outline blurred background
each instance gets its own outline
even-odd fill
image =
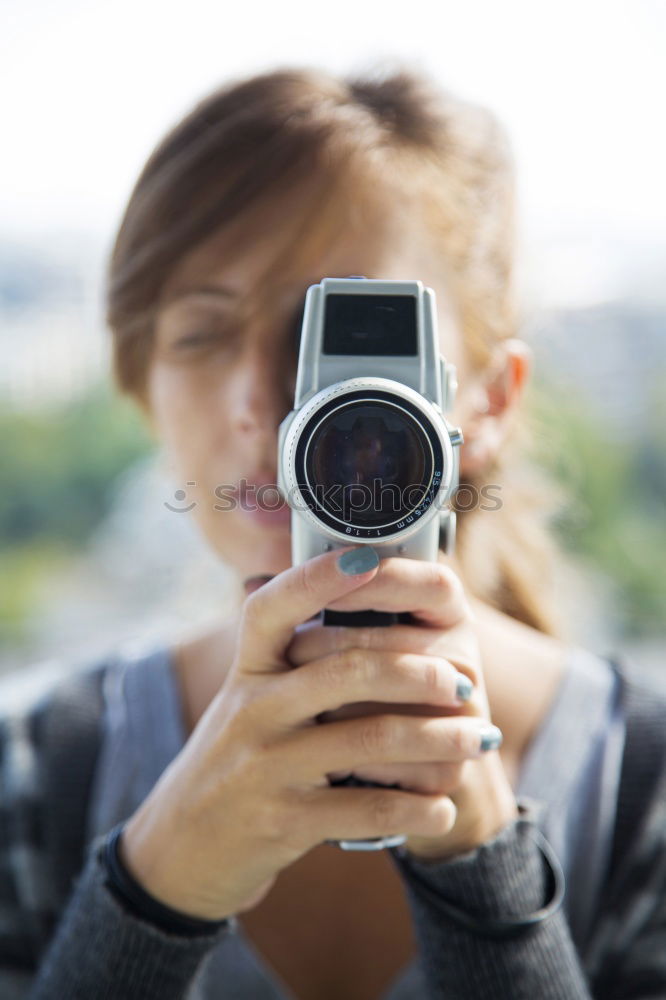
[[[134,408],[114,395],[108,376],[108,347],[101,306],[104,263],[130,188],[156,141],[196,100],[228,78],[295,63],[350,73],[400,63],[423,69],[445,86],[493,108],[509,130],[517,160],[521,224],[519,270],[525,335],[537,355],[530,405],[546,430],[535,458],[554,473],[573,499],[553,525],[573,567],[560,584],[575,639],[602,654],[613,651],[629,655],[665,682],[666,590],[666,147],[663,128],[666,87],[666,4],[659,2],[484,2],[341,3],[322,9],[294,0],[264,8],[190,0],[187,6],[148,0],[85,3],[81,0],[2,0],[0,46],[3,139],[0,163],[0,667],[5,698],[21,689],[121,646],[151,643],[223,610],[230,580],[203,547],[188,516],[166,510],[175,490]]]

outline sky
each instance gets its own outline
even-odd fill
[[[138,171],[163,132],[208,91],[228,79],[282,65],[310,65],[346,73],[401,63],[421,69],[467,98],[489,105],[507,126],[517,161],[521,221],[528,246],[542,249],[541,266],[575,293],[577,281],[588,289],[610,282],[619,267],[625,281],[632,268],[663,270],[666,242],[666,144],[663,127],[666,86],[666,3],[661,0],[557,0],[478,0],[400,3],[342,0],[331,6],[287,0],[281,3],[139,0],[0,0],[0,92],[3,96],[0,171],[0,232],[28,243],[51,231],[94,233],[109,242]]]

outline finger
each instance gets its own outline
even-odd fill
[[[248,596],[253,593],[273,578],[272,575],[264,574],[254,576],[244,579],[243,585],[246,596]]]
[[[455,663],[459,668],[463,665],[475,675],[478,671],[469,652],[469,636],[453,626],[445,632],[431,628],[404,624],[398,624],[387,627],[362,627],[324,626],[318,621],[304,623],[296,629],[286,652],[289,662],[296,668],[330,654],[353,648],[383,652],[404,652],[443,657]]]
[[[271,750],[279,760],[279,767],[303,781],[319,782],[321,775],[339,770],[353,771],[364,764],[438,762],[459,762],[480,757],[488,749],[497,749],[501,742],[501,732],[486,720],[471,716],[427,717],[393,714],[380,714],[303,728],[274,743]],[[497,736],[497,740],[489,742],[491,736]]]
[[[306,807],[307,827],[302,826],[294,835],[303,839],[298,845],[303,851],[326,840],[363,840],[399,834],[428,837],[443,836],[451,830],[455,822],[457,813],[454,803],[446,796],[437,795],[431,796],[397,790],[350,788],[320,788],[310,790],[299,800]]]
[[[367,545],[323,554],[278,574],[250,595],[244,603],[239,638],[239,663],[241,671],[249,673],[265,673],[275,669],[284,669],[286,647],[291,639],[294,628],[311,617],[334,600],[368,582],[377,571],[377,565],[362,572],[350,572],[361,568],[362,560],[368,565],[368,558],[377,557],[376,551]]]
[[[386,786],[398,785],[403,791],[417,792],[423,794],[451,794],[460,786],[464,769],[467,762],[459,763],[442,763],[422,762],[417,764],[369,765],[355,768],[353,772],[354,776],[364,781],[377,782]],[[343,773],[335,772],[328,777],[346,777]]]
[[[328,655],[273,679],[264,693],[269,702],[265,707],[265,714],[287,726],[298,726],[305,720],[355,702],[376,701],[446,707],[459,707],[469,701],[472,691],[469,679],[447,659],[410,653],[367,650],[353,648]]]
[[[332,611],[354,611],[366,609],[395,612],[409,612],[426,625],[444,628],[450,627],[469,615],[469,607],[459,576],[445,563],[394,557],[389,557],[382,560],[375,576],[356,592],[342,596],[327,606]]]

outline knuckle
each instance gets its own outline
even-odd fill
[[[442,600],[456,608],[460,620],[467,618],[469,605],[463,584],[457,574],[448,566],[444,564],[432,564],[432,586]]]
[[[276,844],[282,854],[292,861],[299,857],[312,847],[315,846],[309,826],[304,822],[304,815],[306,818],[308,814],[301,805],[290,809],[284,824],[284,829]]]
[[[426,699],[430,697],[435,697],[440,694],[443,686],[442,679],[442,675],[438,664],[432,660],[428,659],[424,665],[422,673],[422,679],[425,691]]]
[[[218,701],[209,717],[209,731],[215,745],[230,739],[237,742],[240,747],[248,739],[248,735],[252,732],[254,716],[252,708],[248,709],[248,702],[242,685],[237,685],[225,693],[225,696]]]
[[[278,675],[252,687],[244,698],[242,708],[243,714],[242,718],[247,732],[262,740],[278,738],[291,730],[290,721],[293,704],[292,697],[294,693],[298,696],[305,693],[307,676],[305,670],[301,675],[293,677],[298,686],[291,682],[291,677],[286,677],[287,683],[284,683],[284,675]]]
[[[458,725],[451,727],[449,734],[449,743],[456,756],[464,758],[477,755],[478,747],[478,739],[468,728]]]
[[[451,570],[449,570],[449,585],[451,594],[454,595],[460,606],[464,617],[466,617],[468,613],[469,604],[463,584],[459,577]]]
[[[384,755],[394,744],[396,739],[395,730],[395,720],[380,715],[376,715],[361,719],[356,725],[356,736],[359,750],[366,759]]]
[[[320,686],[325,693],[337,690],[340,683],[341,674],[344,666],[342,653],[335,653],[331,655],[324,657],[320,662],[314,676],[318,678]],[[302,676],[306,677],[306,673]]]
[[[353,682],[360,686],[367,677],[371,666],[371,660],[364,649],[360,648],[350,648],[343,654],[344,666]]]
[[[278,797],[264,797],[263,801],[259,806],[259,820],[263,838],[273,844],[283,846],[293,832],[294,824],[290,822],[291,810],[287,808],[287,804]]]
[[[356,643],[359,648],[366,650],[370,650],[376,648],[375,644],[377,629],[369,626],[364,626],[356,629]]]
[[[261,716],[261,702],[257,688],[252,693],[251,689],[238,687],[227,699],[226,712],[229,725],[235,734],[240,734],[241,731],[248,735],[258,729],[259,720]]]
[[[453,582],[457,578],[452,570],[444,564],[440,563],[431,563],[431,582],[433,587],[443,594],[447,595],[451,592],[454,585]]]
[[[237,755],[229,772],[233,777],[234,782],[238,787],[242,786],[247,797],[261,804],[261,809],[268,808],[268,797],[266,793],[265,781],[266,777],[265,770],[262,766],[262,754],[257,754],[250,752],[244,752]]]
[[[458,810],[456,805],[452,799],[447,797],[443,803],[444,813],[447,831],[451,830],[456,823]]]
[[[442,796],[433,807],[433,818],[441,834],[446,834],[452,829],[455,823],[457,815],[457,810],[455,805],[451,799],[446,796]]]
[[[404,810],[401,798],[387,791],[378,791],[370,796],[369,809],[373,823],[381,832],[388,834],[399,831],[400,826],[404,824]]]
[[[316,576],[316,568],[310,561],[306,561],[298,566],[296,581],[299,589],[305,592],[308,596],[315,597],[318,591]]]
[[[415,695],[418,690],[418,700],[424,702],[439,700],[444,690],[444,675],[438,663],[434,659],[411,653],[391,653],[384,656],[383,661],[387,667],[382,672],[384,676],[390,678],[395,686],[403,691],[406,700],[416,700]]]
[[[244,603],[242,616],[244,624],[248,625],[252,628],[256,627],[262,618],[263,604],[262,596],[259,591],[256,591],[247,597]]]

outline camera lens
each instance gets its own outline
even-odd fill
[[[339,403],[312,428],[304,454],[305,478],[318,507],[338,521],[360,528],[375,528],[391,525],[418,507],[427,494],[433,478],[433,451],[427,434],[415,416],[397,403],[367,399]]]

